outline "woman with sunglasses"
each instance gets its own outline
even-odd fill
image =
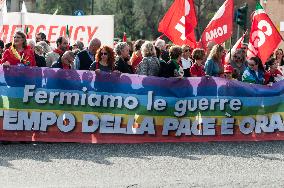
[[[21,31],[17,31],[14,36],[14,38],[11,46],[7,49],[6,49],[0,62],[2,64],[5,66],[15,65],[22,66],[36,66],[35,58],[34,53],[27,45],[26,35],[22,32]]]
[[[99,48],[96,54],[95,62],[92,63],[90,67],[91,72],[92,71],[96,71],[98,70],[106,72],[112,72],[114,69],[114,61],[115,63],[114,53],[113,49],[107,46],[102,46],[104,47]]]
[[[183,52],[182,54],[181,61],[184,72],[184,77],[190,77],[190,68],[193,64],[193,61],[191,56],[192,50],[190,46],[188,45],[183,45],[182,48],[182,52]]]
[[[251,57],[248,61],[248,66],[244,72],[242,76],[242,81],[245,82],[257,84],[264,84],[264,78],[265,72],[261,59],[257,57]]]
[[[247,67],[247,64],[245,52],[243,49],[237,49],[233,55],[232,60],[231,58],[230,64],[234,69],[233,77],[240,81],[242,80],[242,76]]]

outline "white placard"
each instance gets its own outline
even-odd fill
[[[95,37],[100,39],[103,45],[113,46],[114,30],[114,15],[103,15],[81,16],[75,16],[53,15],[42,14],[34,13],[27,13],[11,12],[3,16],[3,26],[0,26],[0,39],[4,41],[4,43],[10,42],[12,39],[14,34],[17,30],[28,31],[29,38],[35,38],[35,33],[42,32],[46,34],[48,40],[54,45],[56,40],[60,36],[66,36],[66,29],[68,24],[70,40],[70,44],[74,43],[74,41],[78,40],[82,41],[86,46],[91,39]],[[28,30],[25,28],[28,27]]]
[[[280,31],[284,31],[284,22],[280,22]]]

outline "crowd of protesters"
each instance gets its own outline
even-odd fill
[[[226,51],[222,45],[216,44],[210,41],[205,49],[198,48],[194,49],[187,45],[179,46],[167,44],[164,40],[160,39],[153,41],[138,40],[134,42],[119,42],[115,45],[114,49],[108,46],[103,46],[98,38],[92,39],[86,48],[82,42],[78,41],[70,45],[67,38],[63,37],[59,37],[56,41],[56,49],[52,48],[44,33],[39,33],[35,35],[36,41],[26,39],[26,35],[23,32],[19,31],[15,33],[12,43],[5,44],[0,40],[0,63],[4,66],[9,66],[13,65],[22,66],[31,66],[83,70],[113,72],[125,73],[142,75],[164,77],[168,78],[173,77],[197,77],[208,76],[221,77],[232,80],[233,79],[245,82],[264,85],[274,83],[284,79],[284,57],[282,49],[277,49],[264,64],[257,56],[247,59],[246,54],[248,45],[243,43],[241,48],[232,53],[231,57],[229,62],[225,62]]]

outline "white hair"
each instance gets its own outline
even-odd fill
[[[161,39],[159,39],[155,42],[155,46],[159,48],[159,49],[163,49],[166,45],[165,41]]]
[[[148,57],[155,56],[156,54],[155,48],[153,44],[149,41],[147,41],[143,43],[141,47],[141,52],[143,57]]]
[[[39,45],[43,47],[43,51],[45,54],[53,50],[51,48],[45,41],[41,41],[37,43]]]
[[[30,39],[27,40],[27,45],[31,47],[32,48],[34,48],[36,43],[35,42],[34,40]]]
[[[127,46],[129,45],[125,42],[120,42],[116,45],[115,49],[115,53],[120,56],[121,55],[121,51]]]

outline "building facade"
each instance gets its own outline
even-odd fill
[[[17,12],[21,11],[23,0],[7,0],[7,8],[8,12]],[[25,2],[28,12],[34,12],[36,9],[36,0],[25,0]]]
[[[261,0],[261,3],[267,13],[277,28],[280,32],[283,38],[284,38],[284,13],[283,15],[284,7],[284,0]],[[280,45],[280,48],[284,49],[284,43],[283,41]]]

